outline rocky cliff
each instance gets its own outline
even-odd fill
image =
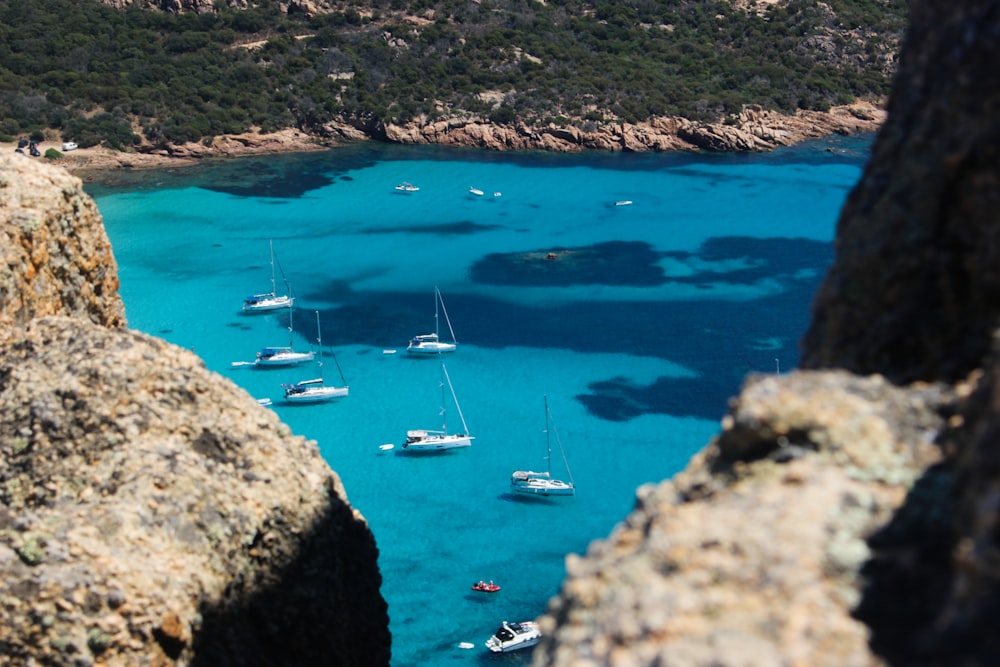
[[[816,300],[813,323],[803,342],[803,370],[786,376],[749,378],[723,421],[719,435],[675,479],[640,490],[635,510],[607,540],[593,544],[584,557],[569,557],[567,580],[541,620],[546,636],[535,652],[533,665],[668,665],[672,666],[833,665],[971,666],[1000,664],[1000,641],[994,628],[1000,597],[998,488],[1000,484],[1000,312],[998,234],[1000,227],[1000,141],[995,110],[1000,106],[1000,75],[994,65],[1000,52],[1000,12],[993,2],[915,0],[893,95],[869,165],[843,211],[838,226],[835,261]]]
[[[379,139],[402,144],[439,144],[501,150],[544,150],[556,152],[577,152],[586,150],[617,151],[653,151],[698,150],[740,152],[766,151],[822,136],[876,131],[884,119],[885,112],[870,103],[860,102],[825,112],[801,111],[790,117],[750,104],[726,123],[701,123],[678,117],[654,118],[646,122],[606,124],[583,130],[572,125],[535,127],[519,122],[500,126],[478,117],[415,122],[402,126],[334,123],[326,131],[351,139],[373,136]]]
[[[320,456],[316,444],[291,434],[278,418],[230,381],[208,371],[194,354],[125,327],[113,258],[94,205],[80,190],[80,182],[54,167],[16,156],[0,159],[5,264],[0,265],[0,283],[5,286],[0,335],[0,663],[62,665],[387,665],[390,653],[387,607],[381,595],[377,545],[365,521],[350,505],[339,479]]]
[[[59,169],[38,169],[17,154],[5,154],[0,157],[0,328],[25,324],[34,317],[57,314],[80,318],[103,326],[116,327],[126,325],[124,308],[118,292],[117,268],[103,224],[93,200],[83,192],[81,181]]]

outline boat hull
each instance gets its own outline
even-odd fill
[[[244,313],[259,313],[277,310],[284,308],[289,308],[293,305],[294,299],[287,296],[281,296],[272,298],[266,298],[253,302],[245,302],[242,308]]]
[[[417,354],[432,355],[441,353],[454,352],[457,348],[456,344],[439,342],[435,343],[424,342],[416,344],[412,343],[407,347],[407,352],[411,354]]]
[[[259,366],[276,367],[294,365],[314,360],[314,353],[292,353],[281,353],[266,357],[258,357],[255,363]]]
[[[533,496],[571,496],[575,495],[575,488],[572,486],[563,482],[551,482],[547,484],[518,483],[512,482],[511,487],[512,492],[517,494]]]
[[[410,431],[407,440],[401,447],[406,451],[412,453],[440,451],[459,448],[470,447],[474,438],[473,436],[458,434],[451,435],[421,431]]]
[[[493,653],[507,653],[532,647],[538,644],[541,638],[541,633],[536,622],[526,621],[519,623],[509,623],[505,621],[499,630],[486,641],[485,645]]]
[[[314,403],[327,401],[340,398],[347,397],[349,393],[349,387],[329,387],[322,386],[318,387],[310,387],[300,391],[290,391],[286,390],[285,400],[292,403]]]

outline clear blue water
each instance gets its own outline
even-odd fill
[[[115,252],[130,326],[196,351],[208,366],[260,398],[273,398],[273,409],[298,433],[316,441],[376,536],[390,615],[395,667],[475,664],[489,659],[483,644],[501,620],[535,619],[560,587],[567,553],[583,554],[592,540],[604,538],[632,508],[636,487],[670,477],[717,432],[719,421],[747,373],[792,370],[813,295],[832,256],[831,242],[839,209],[867,159],[870,137],[828,139],[758,156],[497,154],[426,147],[351,146],[318,153],[243,159],[154,172],[115,173],[85,186],[99,203]],[[315,310],[321,315],[326,379],[350,384],[350,397],[336,403],[305,406],[282,405],[280,384],[315,376],[315,367],[274,370],[231,367],[261,347],[289,341],[285,315],[241,315],[241,298],[269,287],[269,239],[295,295],[295,347],[316,342]],[[439,366],[435,360],[410,358],[404,351],[408,337],[433,329],[434,287],[440,287],[460,348],[446,364],[475,444],[471,448],[429,457],[397,456],[406,430],[440,426]],[[572,499],[524,500],[509,496],[509,474],[515,469],[544,467],[544,394],[547,398],[579,493]],[[496,595],[474,594],[468,587],[482,577],[503,585]],[[420,186],[418,193],[400,194],[393,187],[403,180]],[[506,664],[527,664],[528,652],[499,659]],[[483,198],[469,195],[471,185],[487,191]],[[556,456],[555,476],[568,476]],[[448,426],[460,424],[452,406]]]

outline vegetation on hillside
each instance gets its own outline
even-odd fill
[[[155,144],[192,141],[259,128],[265,131],[294,127],[313,133],[335,118],[359,118],[390,123],[474,113],[498,122],[599,124],[668,115],[715,121],[751,102],[776,110],[816,109],[887,93],[894,54],[905,23],[906,0],[783,0],[775,5],[751,0],[743,9],[726,0],[346,0],[333,12],[311,16],[282,13],[276,0],[258,0],[251,9],[236,10],[216,1],[217,13],[175,15],[139,9],[117,10],[93,0],[0,0],[0,136],[18,136],[52,127],[84,147],[100,143],[121,148],[144,141]]]

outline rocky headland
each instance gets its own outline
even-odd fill
[[[708,151],[713,152],[763,152],[834,134],[847,135],[876,132],[885,118],[885,110],[875,103],[862,101],[831,109],[827,112],[801,111],[789,116],[751,104],[724,123],[695,122],[681,117],[661,117],[638,123],[529,126],[523,122],[496,124],[481,116],[464,116],[441,119],[423,118],[401,126],[366,118],[343,118],[308,132],[292,129],[263,134],[254,132],[216,137],[211,141],[162,146],[143,143],[123,152],[98,146],[68,151],[53,161],[70,172],[86,177],[96,171],[154,168],[193,164],[202,159],[253,156],[288,152],[321,150],[351,142],[376,141],[407,145],[442,145],[500,151],[537,150],[564,153],[591,151],[624,152]],[[16,144],[0,144],[0,153],[13,153]],[[43,153],[50,143],[57,147],[57,140],[40,144]]]

